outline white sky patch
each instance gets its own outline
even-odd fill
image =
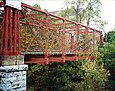
[[[108,24],[105,29],[106,32],[111,31],[115,26],[114,27],[115,23],[115,11],[114,13],[115,7],[115,0],[101,0],[102,2],[101,15],[102,19],[108,22]]]

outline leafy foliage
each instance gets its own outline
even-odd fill
[[[36,87],[39,87],[39,91],[41,88],[41,91],[73,91],[85,91],[87,88],[87,91],[99,91],[103,89],[105,84],[106,81],[107,83],[107,78],[109,74],[104,68],[103,63],[99,62],[101,61],[81,60],[83,61],[73,62],[66,62],[64,65],[60,63],[51,63],[47,66],[37,65],[31,66],[29,71],[28,74],[28,79],[31,81],[28,81],[33,83]]]
[[[85,24],[88,26],[92,26],[99,29],[104,29],[104,28],[107,23],[107,22],[101,19],[100,12],[101,1],[99,0],[66,0],[64,9],[62,13],[60,12],[61,13],[57,13],[63,17],[73,20],[80,23]]]
[[[115,60],[114,62],[115,58],[115,30],[114,32],[115,29],[113,29],[113,30],[108,32],[108,33],[105,34],[104,38],[105,44],[104,45],[99,47],[99,50],[101,57],[100,57],[104,64],[106,69],[109,70],[111,75],[110,74],[109,80],[110,86],[112,89],[114,91],[115,87],[114,88],[115,84]]]
[[[111,88],[114,90],[112,91],[114,91],[115,88],[114,88],[115,84],[115,60],[114,62],[115,58],[115,42],[110,42],[112,43],[105,44],[105,45],[100,47],[99,50],[101,56],[101,60],[102,60],[106,69],[110,71],[109,81],[110,87]]]
[[[108,33],[105,34],[104,39],[105,42],[111,42],[115,41],[115,29],[113,29],[113,30],[108,32]]]

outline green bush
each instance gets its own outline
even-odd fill
[[[100,57],[103,62],[106,69],[110,71],[109,82],[109,89],[113,89],[111,90],[114,91],[115,87],[115,41],[111,41],[113,42],[106,43],[105,45],[101,46],[99,46],[99,50],[98,55],[102,55],[98,57],[100,60]]]
[[[104,89],[104,86],[107,81],[108,81],[108,77],[109,73],[104,69],[103,63],[97,60],[94,61],[90,60],[81,60],[77,62],[66,62],[64,65],[60,63],[50,63],[50,64],[46,66],[42,65],[37,65],[31,66],[28,72],[28,83],[29,87],[33,86],[31,85],[33,83],[35,87],[34,91],[38,91],[39,88],[39,91],[100,91]],[[29,84],[30,82],[31,84]]]

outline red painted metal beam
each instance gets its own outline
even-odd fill
[[[2,31],[2,35],[1,40],[1,45],[0,54],[2,55],[3,54],[4,46],[4,37],[5,33],[4,29],[6,28],[4,28],[5,22],[5,13],[3,18],[2,25],[2,29],[1,27]]]
[[[20,4],[22,5],[22,7],[28,8],[32,10],[36,11],[46,14],[48,13],[37,8],[35,8],[31,6],[24,3]]]
[[[17,25],[18,33],[17,31],[18,35],[17,38],[18,36],[18,54],[21,54],[21,48],[20,35],[21,32],[20,27],[20,13],[21,12],[17,11]]]
[[[48,15],[46,15],[46,30],[45,43],[45,47],[46,45],[45,52],[45,61],[47,65],[49,63],[48,54],[48,48],[49,36],[48,23]]]
[[[5,22],[4,26],[4,30],[3,30],[5,35],[4,36],[5,41],[3,42],[5,43],[4,46],[4,50],[3,54],[8,55],[8,30],[9,20],[8,22],[9,18],[9,8],[7,7],[5,7],[5,18],[4,16],[5,20],[4,24]]]
[[[16,56],[17,54],[17,45],[16,47],[17,43],[17,12],[18,14],[17,10],[14,10],[13,13],[13,36],[14,34],[13,38],[14,42],[13,40],[14,44],[14,48],[13,46],[14,50],[15,51],[13,51]]]
[[[65,20],[63,20],[63,25],[62,38],[62,63],[65,63]]]
[[[10,16],[9,21],[10,22],[9,25],[10,29],[9,27],[9,33],[10,45],[10,53],[8,54],[13,55],[13,47],[12,49],[13,41],[13,33],[12,28],[13,30],[12,26],[13,28],[12,24],[13,24],[12,18],[13,18],[11,11],[12,13],[12,8],[10,8],[9,13],[9,18]]]
[[[71,34],[71,52],[74,51],[74,36],[75,35]]]
[[[8,6],[4,6],[4,15],[2,23],[2,36],[1,41],[2,39],[1,43],[1,47],[0,52],[1,55],[18,55],[18,51],[20,50],[20,43],[19,44],[20,40],[20,35],[19,37],[20,31],[20,26],[19,21],[20,23],[19,16],[18,11],[19,13],[19,11],[15,9]],[[17,46],[19,49],[19,50],[17,50]]]

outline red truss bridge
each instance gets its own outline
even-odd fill
[[[77,61],[80,59],[94,59],[95,57],[96,50],[98,49],[98,45],[103,43],[103,38],[102,31],[97,30],[86,26],[76,22],[57,16],[52,14],[33,7],[23,3],[21,5],[21,10],[16,9],[8,6],[6,6],[4,2],[0,2],[0,8],[1,6],[0,13],[0,55],[11,56],[24,55],[25,59],[24,58],[25,63],[32,63],[47,64],[50,62],[60,62],[65,63],[65,61]]]

